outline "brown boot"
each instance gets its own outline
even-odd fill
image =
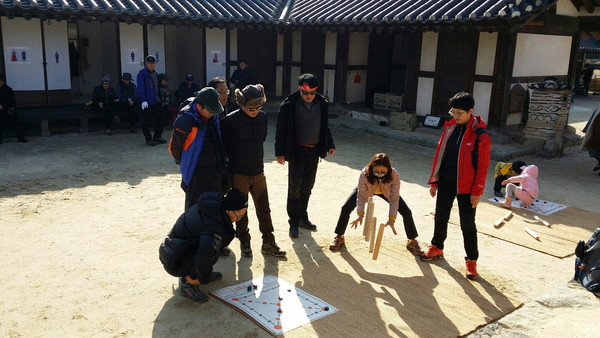
[[[345,245],[345,240],[343,235],[337,235],[334,239],[332,243],[329,247],[329,249],[333,251],[338,250],[343,246]]]

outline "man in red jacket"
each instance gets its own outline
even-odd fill
[[[485,131],[486,125],[480,117],[473,115],[474,100],[471,94],[462,92],[454,95],[449,102],[451,108],[449,112],[453,119],[445,123],[434,157],[431,175],[429,180],[430,188],[430,194],[433,198],[437,195],[435,213],[435,225],[433,238],[428,249],[419,259],[426,261],[443,257],[444,242],[447,237],[448,222],[455,197],[458,202],[460,217],[460,222],[466,254],[466,278],[473,280],[477,278],[476,261],[478,257],[477,232],[475,221],[476,208],[484,189],[487,172],[490,160],[491,138]]]

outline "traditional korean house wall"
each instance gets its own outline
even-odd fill
[[[423,116],[431,114],[432,102],[434,86],[434,77],[436,65],[438,38],[438,33],[432,32],[426,32],[422,34],[422,44],[420,54],[420,74],[418,80],[416,114]]]

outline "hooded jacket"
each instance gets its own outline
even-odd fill
[[[294,116],[296,112],[296,104],[299,100],[303,100],[300,96],[300,91],[291,94],[281,103],[278,114],[277,119],[275,141],[275,156],[285,156],[286,160],[293,160],[294,156],[294,150],[296,142],[295,133],[295,120]],[[321,94],[317,93],[313,102],[320,105],[321,113],[321,122],[319,140],[317,147],[318,153],[321,158],[326,158],[328,149],[335,149],[328,123],[328,102]]]
[[[209,283],[213,268],[219,256],[220,249],[226,247],[233,240],[235,233],[233,226],[222,205],[223,195],[217,192],[208,192],[201,195],[197,203],[191,207],[180,216],[172,229],[159,248],[159,258],[166,271],[173,276],[182,277],[192,271],[181,271],[181,267],[185,267],[185,262],[192,258],[194,259],[194,265],[198,280],[203,284]]]
[[[170,140],[168,149],[177,164],[179,164],[182,175],[182,181],[185,186],[189,186],[194,175],[203,147],[204,141],[206,134],[207,122],[214,127],[219,139],[222,140],[219,119],[216,115],[212,117],[206,122],[202,119],[196,109],[195,101],[193,100],[182,108],[180,116],[176,119],[173,125],[173,132]],[[217,151],[221,151],[221,156],[218,156],[222,161],[218,170],[225,172],[225,153],[221,142],[219,142]]]
[[[538,167],[534,165],[530,165],[525,167],[520,175],[514,176],[507,179],[511,183],[520,183],[520,188],[531,196],[531,200],[523,202],[530,203],[539,197],[538,176]]]
[[[481,196],[484,190],[488,167],[490,162],[491,144],[491,137],[486,133],[477,136],[475,130],[479,128],[486,128],[485,122],[478,116],[472,116],[465,126],[465,131],[460,145],[457,166],[458,170],[457,175],[457,194],[465,194],[469,193],[475,196]],[[457,121],[453,119],[444,123],[443,131],[437,146],[433,161],[431,174],[428,182],[431,186],[436,187],[440,176],[440,169],[442,161],[445,155],[446,144],[451,134],[457,126]],[[478,151],[477,169],[473,167],[473,151]],[[475,149],[476,137],[479,137],[478,149]]]

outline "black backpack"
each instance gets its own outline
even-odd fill
[[[587,242],[579,241],[575,250],[576,257],[575,266],[575,274],[574,279],[580,283],[584,287],[595,295],[600,298],[600,227],[598,227]]]

